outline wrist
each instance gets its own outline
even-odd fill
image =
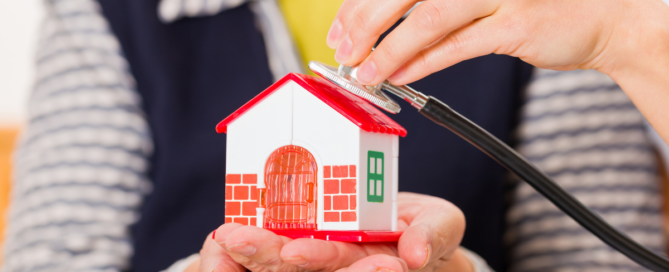
[[[611,58],[612,64],[597,70],[610,76],[626,93],[649,122],[666,142],[669,142],[669,123],[667,119],[666,106],[669,100],[669,53],[669,7],[660,1],[636,1],[643,6],[643,12],[631,11],[629,17],[636,17],[639,22],[631,25],[624,25],[617,34],[619,36],[610,43],[621,43],[616,53]]]
[[[608,75],[617,82],[624,81],[629,78],[637,78],[641,76],[650,76],[658,71],[657,66],[668,67],[666,62],[669,61],[669,16],[669,6],[661,1],[647,1],[623,0],[621,16],[615,19],[616,24],[607,40],[607,45],[597,62],[601,65],[594,65],[595,69]]]

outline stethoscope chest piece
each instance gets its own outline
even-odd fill
[[[401,109],[398,103],[397,103],[385,94],[381,89],[382,84],[374,86],[366,86],[359,83],[355,77],[357,69],[349,66],[340,66],[339,69],[323,63],[315,61],[309,61],[309,68],[315,73],[331,82],[379,107],[391,113],[399,113]]]

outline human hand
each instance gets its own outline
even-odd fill
[[[342,5],[331,27],[327,40],[328,47],[337,48],[336,57],[338,62],[348,65],[360,64],[357,77],[360,82],[370,85],[377,84],[387,78],[394,84],[406,84],[467,59],[492,53],[516,56],[538,67],[552,69],[596,69],[608,73],[628,63],[631,58],[640,58],[640,51],[667,50],[663,47],[650,47],[649,43],[658,43],[643,36],[657,39],[653,31],[659,28],[651,26],[666,23],[668,7],[659,0],[634,1],[630,0],[475,0],[470,1],[448,0],[427,0],[420,5],[370,53],[372,47],[382,33],[390,27],[418,1],[414,0],[346,0]],[[667,31],[666,24],[661,31]]]
[[[216,231],[215,231],[208,234],[200,251],[200,256],[198,258],[188,265],[184,272],[212,272],[216,271],[245,272],[246,268],[235,262],[213,238]]]
[[[215,231],[215,239],[207,238],[202,250],[200,263],[191,265],[188,271],[243,271],[244,267],[254,271],[310,271],[314,270],[329,271],[377,271],[383,269],[394,271],[424,270],[429,271],[471,271],[472,267],[469,261],[458,249],[465,227],[464,216],[458,208],[443,199],[411,193],[398,193],[398,208],[399,226],[404,232],[398,243],[350,243],[326,241],[314,239],[293,239],[276,235],[271,231],[251,226],[243,226],[239,224],[224,224]]]

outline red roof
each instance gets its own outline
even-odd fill
[[[319,77],[300,74],[290,73],[274,84],[259,94],[236,111],[220,122],[215,128],[218,133],[227,133],[227,126],[255,105],[285,84],[290,80],[294,81],[315,96],[362,129],[368,132],[383,133],[395,135],[406,136],[407,132],[404,128],[395,122],[375,107],[363,99],[326,80]]]

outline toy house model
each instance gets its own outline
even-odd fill
[[[322,78],[298,74],[288,74],[219,123],[216,128],[219,133],[227,133],[226,194],[225,221],[258,226],[292,238],[306,237],[344,241],[390,241],[398,239],[397,222],[398,162],[399,136],[406,136],[406,130],[369,103]]]

